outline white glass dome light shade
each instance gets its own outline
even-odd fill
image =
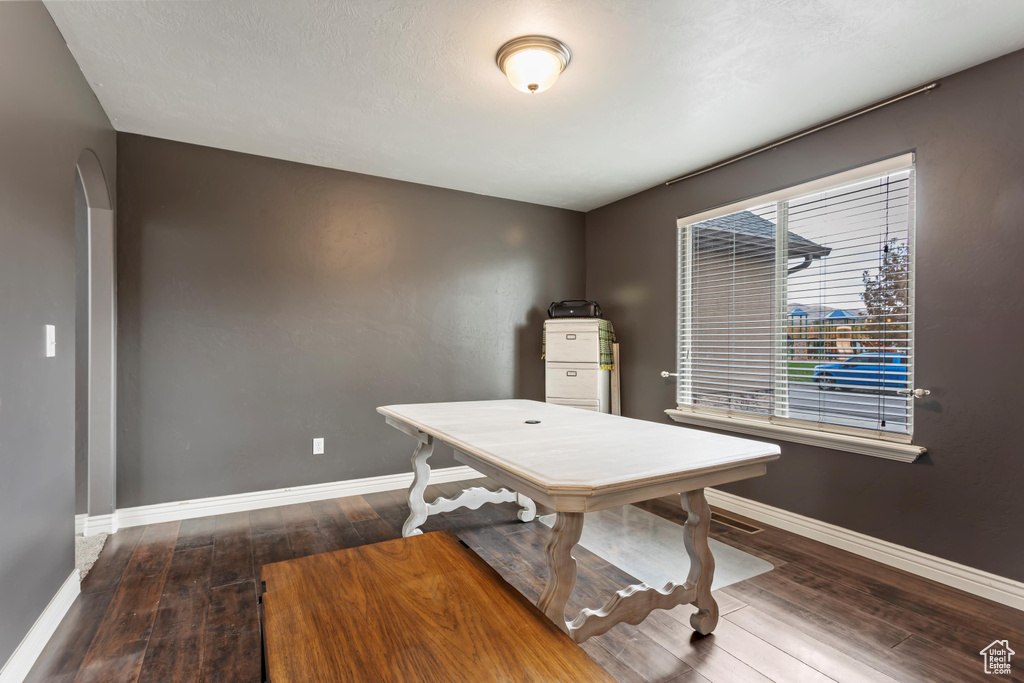
[[[525,36],[506,43],[497,53],[496,60],[499,67],[506,75],[511,85],[522,92],[531,93],[542,92],[551,87],[568,64],[571,56],[568,47],[559,41],[543,36]]]
[[[512,54],[505,60],[505,73],[513,87],[520,91],[533,93],[542,92],[554,84],[563,69],[561,60],[554,54],[546,50],[530,48]]]

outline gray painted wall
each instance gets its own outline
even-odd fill
[[[929,447],[929,454],[914,465],[782,442],[783,456],[766,477],[725,487],[730,492],[1014,579],[1024,580],[1024,463],[1015,419],[1021,405],[1024,368],[1020,355],[1024,326],[1024,295],[1021,278],[1024,249],[1024,52],[1018,52],[947,78],[935,93],[913,98],[741,162],[670,187],[658,186],[587,214],[587,296],[600,302],[622,342],[624,413],[630,416],[668,422],[663,410],[674,406],[674,384],[657,376],[662,369],[674,370],[676,351],[676,218],[911,150],[917,151],[917,386],[933,390],[929,401],[916,403],[915,442]]]
[[[0,2],[0,277],[0,472],[0,519],[17,521],[0,525],[0,664],[8,658],[73,569],[73,518],[75,507],[75,163],[83,148],[95,149],[109,176],[114,172],[116,135],[41,2]],[[44,324],[57,325],[57,358],[44,358]]]
[[[413,442],[385,424],[374,407],[392,403],[526,397],[544,399],[541,348],[542,312],[551,300],[581,297],[584,287],[583,214],[132,135],[119,135],[118,276],[119,363],[118,508],[409,471]],[[326,455],[311,456],[311,438],[326,438]],[[437,467],[456,464],[446,452],[432,460]]]

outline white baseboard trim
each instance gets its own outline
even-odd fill
[[[908,572],[1020,610],[1024,610],[1024,583],[996,575],[850,530],[718,490],[708,488],[706,492],[709,504],[779,528],[853,553]]]
[[[407,488],[412,485],[413,473],[404,473],[246,493],[118,509],[111,525],[114,529],[195,518],[205,516],[255,510],[289,504],[307,502]],[[480,473],[467,466],[454,467],[431,470],[430,483],[443,483],[481,477]],[[91,517],[85,527],[92,530]]]
[[[75,568],[54,596],[0,671],[0,683],[22,683],[63,618],[74,602],[80,592],[79,571]]]
[[[82,532],[84,536],[91,536],[103,533],[113,533],[117,531],[118,527],[118,516],[116,512],[112,514],[90,516],[86,516],[83,523]],[[76,527],[77,525],[77,515],[76,517]]]
[[[75,534],[80,535],[84,533],[87,518],[87,514],[75,514]]]

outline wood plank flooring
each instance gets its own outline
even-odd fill
[[[451,531],[438,532],[324,553],[264,566],[261,570],[263,632],[267,678],[275,683],[398,681],[429,683],[454,671],[466,681],[526,681],[617,683],[610,675]]]
[[[771,527],[752,535],[714,521],[712,537],[771,562],[775,570],[715,592],[723,618],[712,636],[698,637],[688,625],[689,607],[655,613],[637,627],[622,624],[581,647],[617,680],[629,683],[767,681],[965,681],[1024,680],[1024,659],[1011,677],[985,676],[979,651],[994,639],[1009,639],[1011,646],[1024,646],[1024,613]],[[402,490],[127,529],[112,535],[76,601],[27,678],[31,682],[223,681],[236,683],[262,680],[257,595],[258,568],[266,563],[396,538],[408,511]],[[546,578],[543,548],[550,530],[538,522],[519,523],[512,503],[430,516],[423,530],[451,529],[532,602],[537,600]],[[568,611],[600,605],[616,590],[636,580],[584,548],[576,548],[580,576]],[[645,502],[643,508],[681,524],[684,515],[676,498]],[[426,497],[451,496],[466,485],[496,486],[492,480],[430,486]],[[454,672],[440,680],[459,680]]]

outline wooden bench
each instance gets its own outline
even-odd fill
[[[265,667],[270,683],[364,681],[491,681],[598,682],[614,680],[559,628],[452,533],[442,531],[262,566]]]

